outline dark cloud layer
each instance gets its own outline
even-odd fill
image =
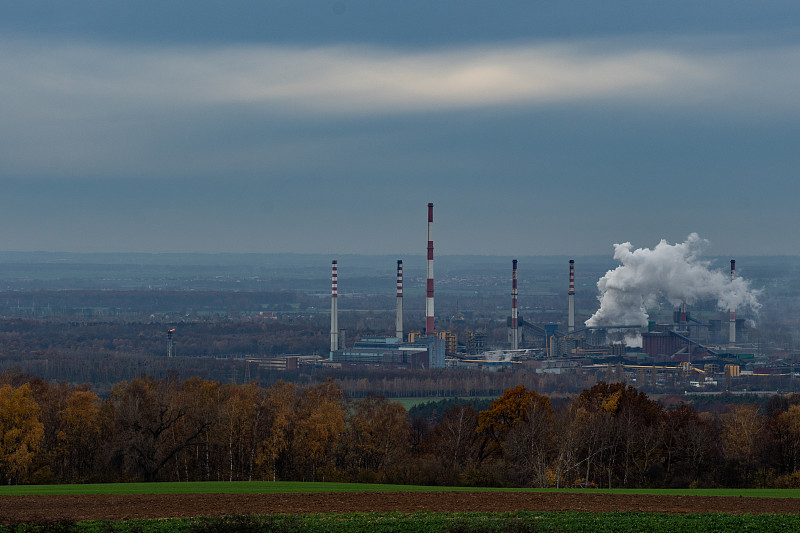
[[[402,2],[48,2],[28,1],[0,5],[0,121],[0,186],[1,250],[388,253],[416,253],[424,244],[426,202],[435,202],[437,250],[443,253],[532,254],[609,254],[615,241],[650,247],[663,238],[676,243],[693,231],[710,241],[709,254],[798,253],[800,237],[784,230],[796,224],[799,115],[800,47],[796,9],[793,2],[521,2],[501,7],[484,1]]]

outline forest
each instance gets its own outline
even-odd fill
[[[443,404],[441,410],[413,416],[400,404],[377,395],[350,399],[334,379],[304,386],[282,381],[270,385],[221,383],[215,380],[141,377],[116,383],[108,396],[101,399],[90,387],[50,382],[26,374],[5,371],[0,376],[0,477],[6,484],[216,480],[323,480],[435,485],[540,487],[800,487],[800,395],[775,396],[763,405],[744,403],[709,412],[699,412],[684,402],[668,408],[627,384],[600,382],[572,397],[553,401],[521,385],[509,388],[479,411],[464,401]]]

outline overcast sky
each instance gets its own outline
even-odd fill
[[[434,201],[436,254],[564,255],[612,254],[615,242],[653,248],[661,239],[678,243],[696,231],[714,255],[800,254],[800,214],[800,9],[794,1],[535,1],[491,2],[485,0],[193,1],[0,1],[0,251],[297,252],[424,255],[426,243],[426,204]]]

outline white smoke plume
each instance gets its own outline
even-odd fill
[[[681,244],[670,244],[662,239],[654,249],[642,248],[634,250],[631,243],[615,244],[614,258],[622,265],[607,272],[598,282],[600,309],[584,323],[590,327],[603,327],[615,325],[646,325],[649,317],[646,309],[655,305],[661,300],[666,299],[675,307],[682,302],[690,305],[700,299],[716,299],[719,310],[748,308],[756,312],[760,307],[757,298],[759,291],[752,290],[748,281],[739,277],[730,280],[730,271],[710,270],[710,263],[699,259],[700,253],[707,241],[693,233]]]

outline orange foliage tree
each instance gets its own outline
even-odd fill
[[[39,418],[40,408],[33,398],[30,385],[24,384],[18,387],[7,385],[0,386],[0,477],[8,484],[24,483],[28,481],[31,468],[41,448],[44,434],[44,427]]]

